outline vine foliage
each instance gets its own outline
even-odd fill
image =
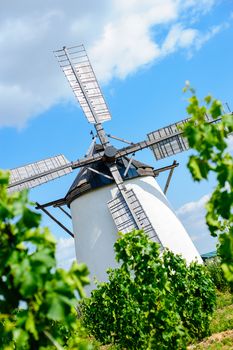
[[[201,105],[193,90],[188,82],[184,90],[191,92],[191,96],[188,101],[187,111],[191,118],[190,122],[185,125],[184,130],[184,134],[188,140],[190,147],[196,151],[196,155],[191,155],[189,159],[188,166],[194,181],[198,181],[207,180],[211,175],[211,173],[215,175],[217,183],[215,188],[209,200],[206,205],[206,222],[212,236],[219,236],[219,241],[218,252],[222,262],[222,266],[225,277],[229,282],[233,283],[233,158],[229,151],[227,140],[229,136],[233,131],[233,114],[222,114],[222,103],[208,95],[204,100],[205,104]],[[221,116],[221,121],[217,123],[207,123],[205,116],[209,115],[215,120]]]
[[[93,349],[87,340],[83,339],[83,332],[77,319],[75,308],[77,301],[77,296],[84,297],[83,286],[89,283],[87,266],[74,262],[69,271],[57,268],[55,256],[55,241],[48,229],[39,227],[41,219],[41,215],[31,210],[26,191],[9,195],[7,192],[8,174],[0,171],[0,296],[0,348],[5,350],[16,349],[61,349],[68,346],[69,349]],[[69,337],[71,331],[74,337]]]
[[[122,235],[115,244],[116,259],[120,267],[108,271],[109,282],[97,284],[97,289],[92,291],[91,297],[83,302],[84,324],[92,335],[103,343],[115,343],[122,349],[185,349],[190,338],[201,338],[208,334],[210,321],[215,305],[215,288],[204,267],[194,262],[187,266],[185,260],[180,256],[166,250],[161,254],[158,244],[150,240],[146,234],[141,231],[135,231]]]

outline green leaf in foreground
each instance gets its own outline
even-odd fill
[[[230,134],[233,130],[233,114],[223,115],[221,102],[208,96],[204,99],[206,104],[201,106],[198,99],[195,95],[189,84],[184,91],[191,91],[191,97],[188,99],[189,103],[187,107],[187,111],[191,118],[189,122],[184,127],[184,135],[187,139],[190,147],[196,150],[196,154],[189,157],[188,167],[195,182],[196,181],[208,180],[212,172],[216,176],[217,184],[206,206],[207,211],[206,216],[206,222],[212,236],[219,236],[219,240],[218,253],[222,261],[222,266],[225,277],[229,282],[233,283],[233,158],[228,149],[227,144],[227,140]],[[217,123],[213,123],[209,124],[206,120],[206,115],[211,115],[213,119],[221,117],[221,121]]]
[[[7,194],[8,174],[0,171],[0,262],[0,318],[0,348],[5,350],[16,349],[49,349],[64,348],[89,350],[95,348],[87,341],[85,332],[77,319],[76,307],[77,303],[77,296],[84,296],[83,286],[89,283],[87,266],[74,263],[68,272],[56,267],[55,251],[56,243],[48,228],[39,228],[41,216],[33,211],[27,198],[27,191],[11,194]]]

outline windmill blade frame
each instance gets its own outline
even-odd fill
[[[102,152],[84,158],[73,162],[69,162],[64,155],[60,155],[42,160],[32,163],[26,165],[21,167],[15,168],[10,170],[10,182],[8,188],[9,193],[26,189],[32,188],[48,182],[60,177],[64,176],[70,173],[75,169],[82,167],[86,165],[90,165],[102,159],[104,153]]]
[[[187,139],[183,135],[182,127],[189,122],[191,118],[187,118],[180,121],[154,131],[147,134],[149,141],[158,140],[159,142],[154,144],[151,149],[157,161],[158,160],[163,159],[176,154],[187,150],[190,148]],[[213,119],[210,115],[206,114],[205,117],[206,122],[211,123],[209,124],[215,123],[215,124],[221,121],[221,117],[217,118],[218,119]]]
[[[142,206],[136,195],[132,189],[127,190],[125,186],[122,178],[116,164],[109,165],[109,169],[116,184],[119,191],[118,195],[107,203],[108,207],[116,226],[119,231],[126,233],[133,229],[141,229],[145,231],[149,236],[149,237],[157,242],[161,243]]]
[[[168,126],[149,133],[147,134],[148,140],[141,141],[130,146],[128,146],[117,151],[116,158],[128,155],[147,148],[151,148],[155,156],[156,160],[159,160],[189,149],[188,143],[187,142],[183,135],[183,131],[179,128],[191,119],[188,118],[175,123]],[[221,118],[213,119],[208,116],[206,118],[207,122],[212,123],[216,123],[220,122]]]
[[[28,188],[32,188],[55,179],[62,176],[69,174],[72,170],[71,163],[66,159],[64,155],[57,155],[59,156],[52,157],[32,163],[26,165],[21,167],[15,168],[10,170],[10,182],[8,188],[9,192],[19,191]]]
[[[54,51],[56,57],[80,105],[89,123],[101,123],[110,120],[111,116],[105,100],[102,93],[91,64],[85,49],[83,45],[76,46],[67,48],[65,47],[61,50]]]
[[[161,244],[161,243],[149,219],[144,210],[133,189],[124,191],[127,197],[127,203],[120,192],[111,200],[107,202],[108,207],[118,231],[124,233],[126,233],[138,228],[143,229],[145,233],[149,236],[149,238],[156,242]],[[138,227],[132,214],[133,212],[140,226]],[[130,209],[127,204],[130,203]]]

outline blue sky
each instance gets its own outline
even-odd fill
[[[46,1],[39,5],[28,0],[23,0],[18,4],[11,0],[1,5],[0,22],[0,42],[1,46],[0,65],[0,148],[1,168],[12,168],[62,153],[71,161],[83,156],[91,140],[89,133],[93,128],[86,120],[77,104],[69,87],[53,55],[52,51],[65,45],[70,46],[82,43],[86,46],[112,115],[112,120],[104,124],[107,132],[134,141],[144,140],[148,132],[185,118],[186,97],[182,92],[185,81],[189,80],[201,98],[210,93],[224,102],[227,101],[233,110],[232,82],[233,78],[232,68],[233,56],[232,40],[233,36],[233,8],[231,0],[194,0],[180,1],[170,0],[90,1]],[[175,159],[180,163],[174,174],[168,193],[168,197],[201,253],[215,249],[215,241],[209,237],[204,221],[204,204],[214,185],[214,180],[197,183],[193,182],[186,166],[190,151],[156,163],[150,150],[136,153],[138,159],[158,167],[169,164]],[[30,194],[31,199],[42,203],[64,196],[76,173],[32,190]],[[59,242],[59,260],[64,266],[74,257],[73,242],[55,224],[45,217],[42,222],[51,228]],[[166,180],[167,173],[157,178],[162,187]],[[64,256],[64,246],[67,252]],[[68,224],[65,218],[61,217]]]

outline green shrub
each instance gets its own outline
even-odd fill
[[[217,257],[213,258],[206,261],[206,268],[216,288],[220,291],[225,291],[231,288],[231,284],[225,279],[223,270],[222,269],[221,264],[221,260]]]
[[[108,271],[109,282],[97,284],[97,289],[92,292],[91,298],[85,300],[83,304],[83,314],[84,322],[90,333],[103,343],[111,343],[118,344],[120,348],[133,349],[185,349],[189,338],[199,338],[208,334],[211,316],[214,310],[216,299],[214,285],[206,273],[204,267],[194,262],[188,267],[183,259],[167,250],[161,255],[158,244],[153,242],[141,231],[134,231],[122,236],[115,244],[116,260],[121,263],[118,268]]]
[[[182,321],[183,325],[186,329],[191,339],[201,339],[209,334],[210,321],[216,305],[216,295],[214,285],[211,279],[207,274],[204,266],[194,262],[187,266],[186,262],[180,255],[176,255],[166,249],[162,259],[166,270],[171,287],[171,292],[173,293],[176,300],[176,307]]]

